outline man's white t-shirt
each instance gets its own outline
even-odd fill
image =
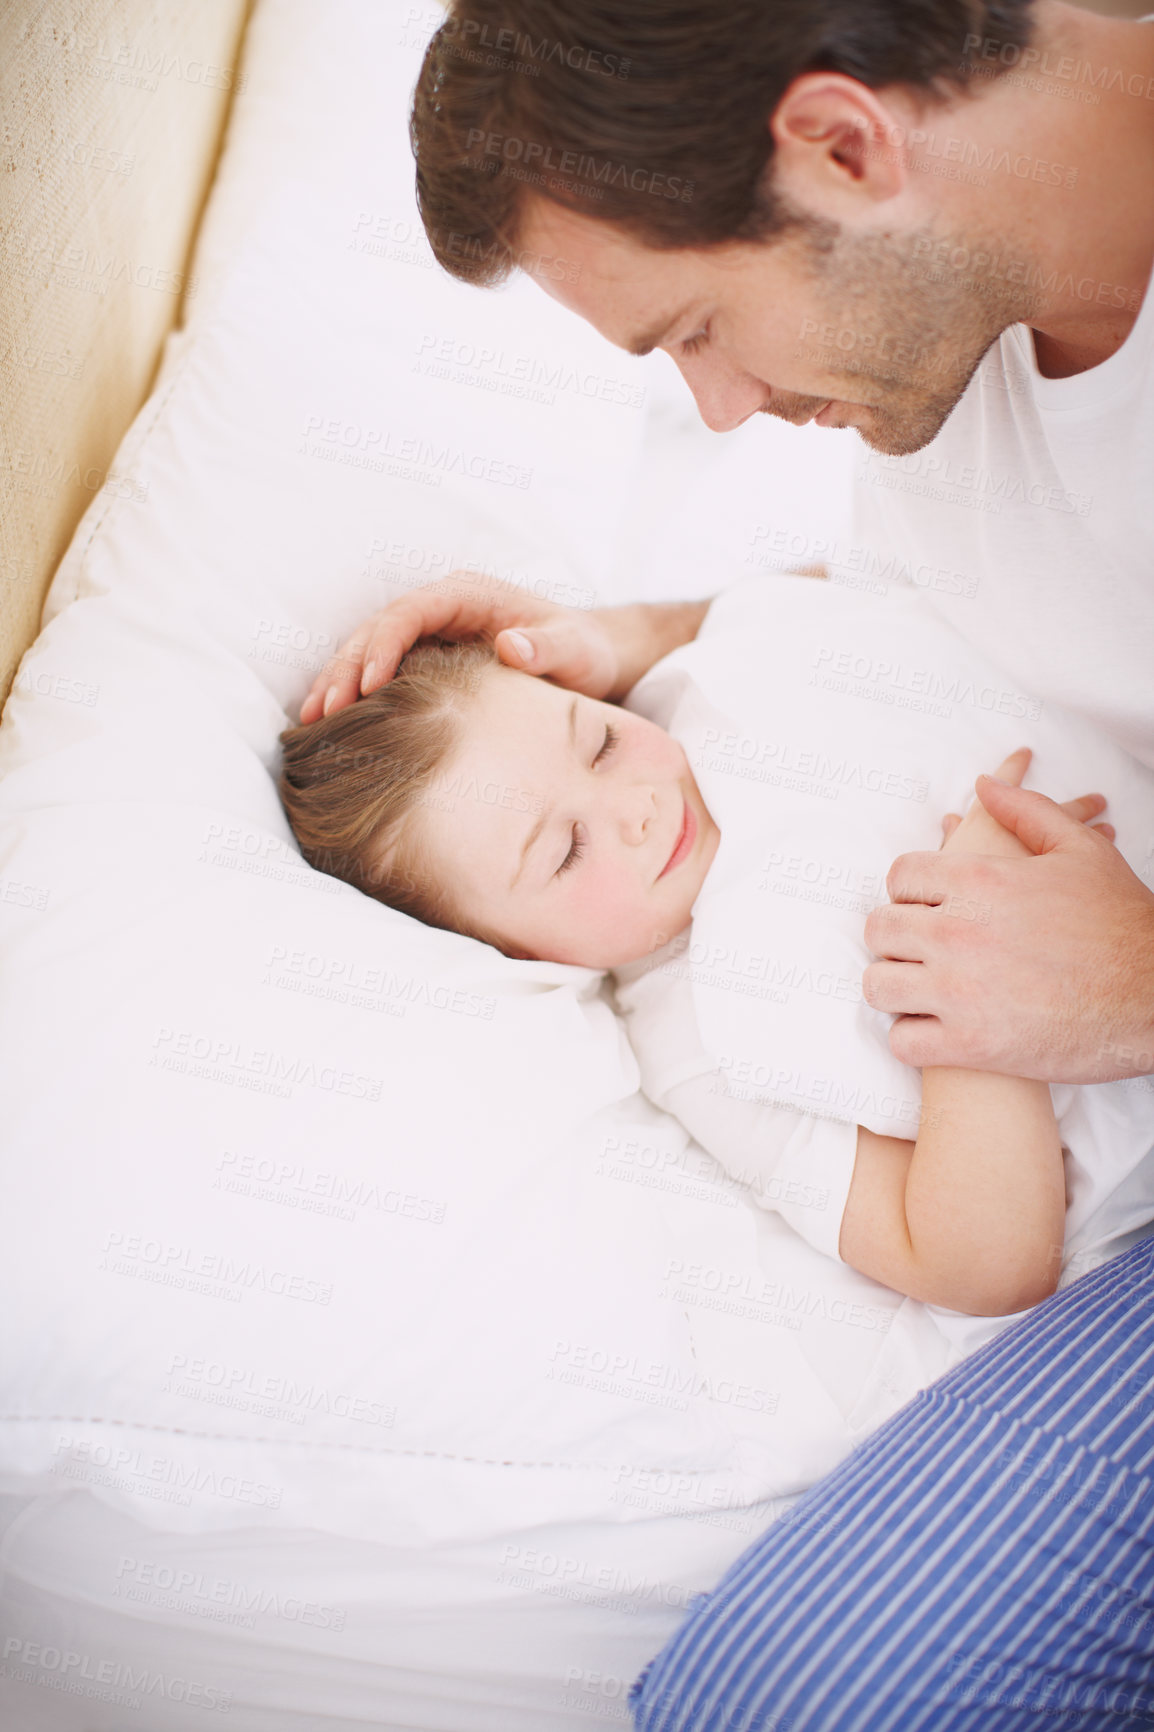
[[[1008,328],[987,354],[937,439],[919,453],[898,458],[865,450],[856,477],[853,550],[845,563],[831,568],[832,580],[859,588],[911,582],[966,637],[1041,702],[1051,699],[1092,718],[1143,762],[1154,766],[1154,292],[1148,288],[1131,332],[1122,347],[1104,362],[1071,378],[1047,379],[1037,369],[1032,330],[1021,324]],[[1113,287],[1084,279],[1073,287],[1086,300]]]

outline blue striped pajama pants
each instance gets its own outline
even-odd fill
[[[735,1563],[713,1592],[692,1605],[686,1622],[634,1685],[631,1697],[637,1732],[1048,1732],[1050,1728],[1111,1732],[1154,1727],[1154,1237],[1058,1293],[917,1397],[805,1496]]]

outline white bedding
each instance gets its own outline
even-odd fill
[[[406,139],[407,97],[434,13],[390,0],[261,0],[249,30],[243,89],[196,255],[197,303],[116,463],[134,487],[93,504],[59,573],[0,727],[0,900],[6,943],[0,1009],[5,1101],[3,1315],[21,1322],[5,1361],[1,1426],[4,1710],[21,1731],[201,1727],[209,1704],[242,1732],[373,1727],[512,1732],[623,1722],[627,1684],[703,1590],[797,1491],[842,1457],[864,1416],[895,1405],[944,1362],[935,1330],[889,1345],[896,1296],[815,1255],[637,1092],[638,1068],[593,974],[507,961],[479,944],[422,928],[303,868],[274,794],[275,740],[340,635],[391,596],[467,562],[580,604],[715,592],[777,548],[807,560],[845,530],[853,436],[790,429],[761,417],[724,441],[708,434],[667,362],[627,359],[525,282],[487,296],[442,278],[419,235]]]
[[[197,251],[197,302],[117,460],[133,487],[98,500],[78,530],[0,728],[0,876],[5,942],[0,1018],[5,1108],[3,1315],[21,1320],[5,1355],[0,1456],[11,1524],[3,1539],[4,1712],[20,1726],[120,1727],[105,1674],[125,1661],[152,1667],[149,1727],[203,1724],[204,1701],[180,1700],[174,1677],[230,1694],[230,1723],[257,1732],[293,1725],[532,1729],[598,1723],[684,1611],[795,1491],[848,1446],[842,1420],[872,1362],[841,1329],[776,1330],[670,1298],[670,1271],[702,1262],[750,1284],[775,1278],[781,1236],[637,1090],[637,1067],[593,975],[508,962],[481,946],[422,928],[303,868],[274,794],[275,740],[342,632],[401,590],[468,562],[580,604],[714,590],[740,572],[766,518],[785,501],[799,537],[836,533],[848,509],[850,446],[764,422],[725,442],[707,434],[668,363],[624,358],[526,282],[487,296],[443,279],[419,237],[406,136],[407,96],[432,18],[400,5],[273,0],[258,7],[247,44],[247,77]],[[348,1608],[341,1627],[269,1612],[252,1624],[205,1615],[211,1599],[120,1576],[123,1558],[184,1564],[244,1595],[287,1574],[307,1601]],[[825,1395],[803,1349],[824,1335],[839,1401]],[[793,1406],[808,1453],[781,1449]],[[424,369],[438,352],[457,356],[451,378]],[[504,388],[529,373],[537,398]]]

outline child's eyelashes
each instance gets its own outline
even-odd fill
[[[573,825],[571,849],[557,870],[559,875],[577,863],[585,854],[585,845],[581,838],[578,825]],[[620,731],[610,723],[606,725],[605,738],[593,761],[595,764],[605,758],[619,742]]]
[[[572,835],[572,841],[570,850],[565,859],[558,868],[558,875],[564,872],[579,861],[584,855],[585,847],[581,839],[578,827],[574,825]]]
[[[707,323],[701,330],[690,337],[681,341],[680,346],[682,352],[686,354],[695,354],[708,341],[710,328]]]

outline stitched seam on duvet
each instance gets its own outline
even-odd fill
[[[518,1468],[558,1468],[576,1471],[606,1471],[624,1466],[650,1472],[669,1472],[669,1463],[656,1468],[631,1461],[529,1461],[461,1455],[443,1451],[396,1447],[376,1448],[364,1445],[300,1438],[289,1438],[208,1432],[107,1417],[51,1414],[0,1414],[0,1423],[62,1423],[118,1426],[158,1434],[223,1441],[234,1444],[265,1444],[312,1449],[342,1450],[379,1456],[399,1456]],[[704,1478],[729,1471],[721,1467],[689,1469],[680,1470]],[[751,1507],[764,1499],[755,1498]]]

